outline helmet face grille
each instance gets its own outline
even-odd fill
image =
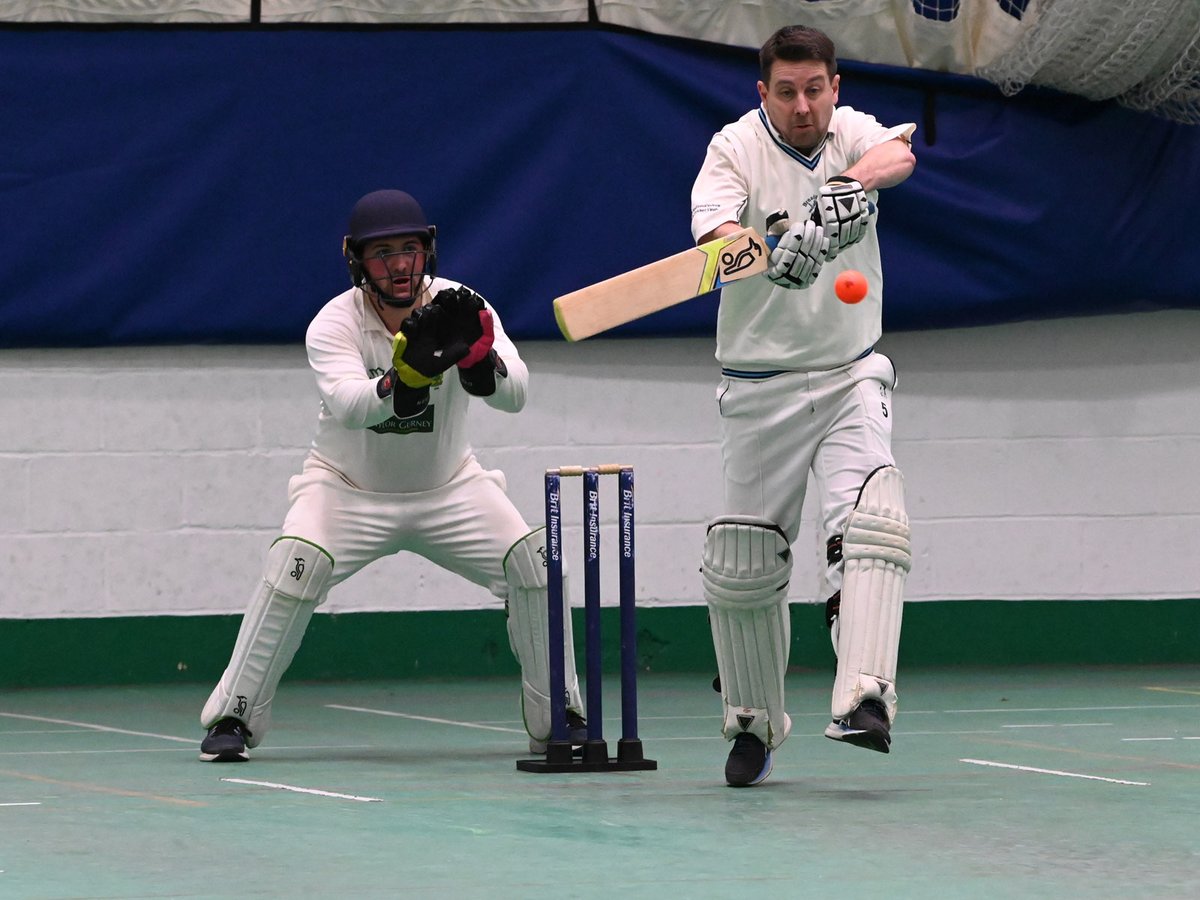
[[[380,190],[365,195],[355,205],[350,215],[347,245],[357,255],[365,242],[376,238],[404,234],[420,234],[428,245],[430,237],[430,227],[420,206],[410,194],[397,190]]]

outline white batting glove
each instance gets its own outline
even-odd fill
[[[846,176],[839,175],[830,179],[819,189],[816,208],[819,221],[829,238],[830,246],[827,259],[832,260],[843,250],[861,240],[867,232],[871,206],[861,183]]]
[[[771,253],[766,277],[774,283],[789,289],[803,289],[809,287],[817,278],[830,247],[830,241],[820,225],[809,219],[794,225],[780,237],[779,243]]]

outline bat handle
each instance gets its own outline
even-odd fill
[[[781,237],[789,229],[789,215],[787,210],[779,209],[766,217],[766,232],[765,241],[769,250],[774,250],[778,244]]]

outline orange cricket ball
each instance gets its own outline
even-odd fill
[[[864,275],[856,270],[847,270],[840,273],[835,280],[834,289],[837,296],[843,303],[854,304],[863,300],[868,291],[868,282]]]

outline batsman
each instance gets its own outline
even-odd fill
[[[793,727],[785,706],[784,681],[790,646],[788,587],[809,475],[815,488],[825,558],[820,589],[837,658],[827,738],[887,753],[897,706],[896,679],[903,583],[912,561],[902,479],[891,450],[895,369],[874,347],[882,332],[882,273],[876,226],[878,191],[902,183],[913,171],[912,123],[886,127],[867,114],[838,104],[840,83],[833,41],[813,27],[787,26],[770,37],[759,51],[759,105],[713,136],[692,191],[692,232],[699,244],[749,225],[760,229],[775,209],[789,210],[789,226],[771,253],[767,272],[723,287],[718,312],[716,356],[722,367],[717,396],[721,428],[725,512],[708,525],[701,570],[722,689],[724,738],[733,743],[725,765],[726,783],[740,788],[762,783],[772,771],[773,755]],[[864,273],[870,288],[861,303],[843,304],[834,293],[835,279],[845,269]]]
[[[288,482],[289,509],[246,609],[228,666],[202,709],[201,761],[243,761],[267,734],[276,687],[296,652],[315,609],[325,600],[329,590],[375,560],[407,550],[489,590],[505,604],[509,642],[522,670],[521,706],[532,753],[544,752],[550,733],[545,528],[530,529],[507,496],[504,473],[482,468],[468,442],[468,409],[473,397],[502,412],[517,413],[525,406],[529,373],[493,307],[471,289],[437,274],[436,230],[412,195],[396,189],[367,193],[353,206],[343,247],[353,286],[324,304],[307,329],[306,348],[321,402],[314,439],[300,472]],[[567,714],[573,742],[581,744],[587,735],[575,669],[568,599],[564,590]],[[403,609],[408,585],[399,578],[388,600]],[[448,712],[431,708],[429,715],[446,716]]]

